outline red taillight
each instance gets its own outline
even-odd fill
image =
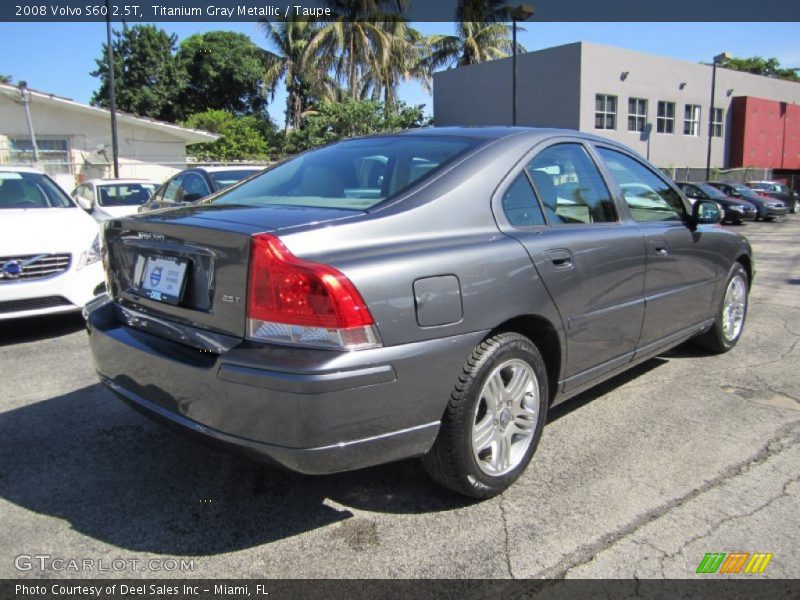
[[[252,237],[247,313],[250,337],[260,340],[350,349],[380,346],[371,314],[359,292],[343,274],[329,266],[300,259],[292,255],[279,239],[269,234],[259,234]]]

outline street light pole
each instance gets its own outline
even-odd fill
[[[20,100],[23,106],[25,116],[33,152],[34,164],[38,166],[39,160],[39,152],[33,126],[29,107],[30,101],[30,91],[28,90],[26,81],[19,81],[17,85],[19,90]]]
[[[705,179],[707,182],[710,178],[710,170],[712,146],[713,128],[713,119],[715,107],[715,96],[716,74],[717,65],[730,59],[731,55],[727,51],[713,57],[711,95],[710,108],[708,118],[708,132],[707,155]]]
[[[529,5],[521,4],[512,9],[509,13],[512,19],[512,114],[512,126],[516,126],[517,122],[517,22],[529,19],[534,13],[534,8]]]
[[[115,95],[115,79],[114,56],[112,41],[111,12],[109,4],[109,0],[105,0],[106,10],[107,55],[107,62],[109,78],[109,101],[111,124],[113,163],[114,178],[119,178],[119,154]]]

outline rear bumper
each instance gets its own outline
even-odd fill
[[[92,309],[88,316],[90,344],[99,377],[117,396],[154,419],[219,446],[307,474],[321,474],[349,470],[425,454],[432,445],[453,386],[466,359],[485,333],[481,332],[405,345],[347,353],[250,344],[246,342],[221,354],[205,352],[118,323],[111,303]]]

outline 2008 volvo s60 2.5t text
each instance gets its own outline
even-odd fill
[[[614,142],[576,132],[511,128],[433,128],[345,141],[299,155],[197,205],[108,221],[105,230],[105,258],[110,293],[87,307],[90,342],[98,375],[118,396],[150,416],[242,452],[309,474],[332,473],[419,455],[433,478],[461,494],[484,498],[499,493],[519,477],[531,459],[542,432],[548,407],[693,336],[714,353],[733,348],[742,333],[754,267],[747,240],[717,226],[719,206],[702,200],[691,206],[674,184],[640,157]]]

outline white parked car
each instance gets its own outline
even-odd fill
[[[96,220],[101,222],[113,218],[117,218],[135,214],[140,206],[147,202],[159,184],[153,181],[141,179],[92,179],[81,184],[72,192],[72,196],[79,206],[91,214]]]
[[[79,310],[90,300],[104,290],[104,275],[101,260],[101,246],[98,224],[74,203],[70,197],[49,177],[37,170],[13,167],[0,167],[0,320]]]

